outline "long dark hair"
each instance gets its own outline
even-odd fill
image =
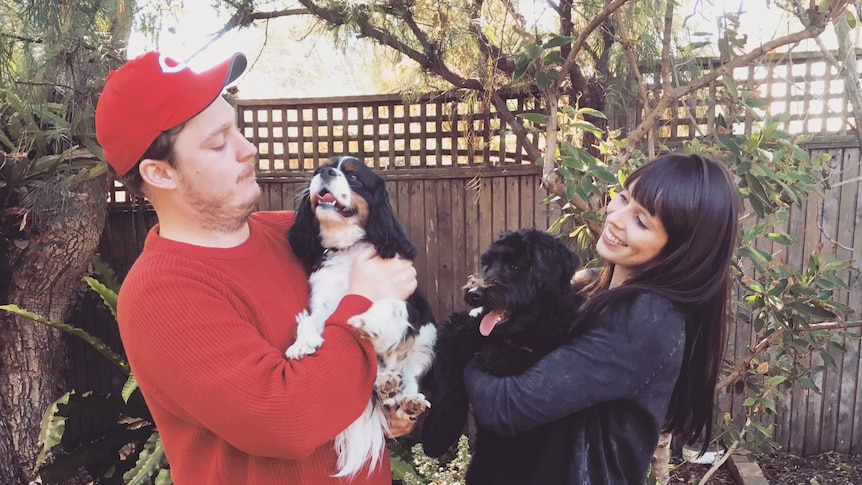
[[[625,185],[633,199],[661,221],[668,235],[668,242],[656,257],[633,271],[624,283],[613,289],[608,289],[613,266],[606,264],[598,278],[584,290],[591,296],[584,308],[585,314],[595,314],[623,296],[638,292],[649,291],[671,300],[683,313],[685,321],[685,352],[679,377],[672,394],[663,431],[680,434],[689,444],[702,437],[705,449],[711,437],[715,388],[726,343],[726,315],[730,286],[730,263],[737,242],[739,193],[731,175],[720,163],[700,155],[671,153],[659,157],[635,170],[627,180]]]

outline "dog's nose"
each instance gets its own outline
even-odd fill
[[[483,297],[483,292],[481,288],[472,288],[465,293],[465,302],[472,306],[476,306],[480,305]]]
[[[325,180],[331,179],[337,177],[338,173],[336,169],[332,167],[325,167],[321,172],[321,177]]]

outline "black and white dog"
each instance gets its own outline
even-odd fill
[[[427,392],[435,404],[424,418],[421,438],[424,450],[429,456],[439,457],[447,453],[465,430],[469,407],[463,377],[464,368],[472,358],[479,368],[499,376],[519,374],[533,365],[545,354],[574,336],[581,298],[573,291],[571,281],[580,264],[579,258],[563,242],[542,231],[526,229],[505,233],[481,255],[479,272],[470,277],[465,288],[465,301],[473,310],[452,314],[439,330],[432,370],[426,378]],[[513,436],[501,436],[478,427],[466,479],[468,484],[503,484],[564,483],[555,478],[553,467],[542,465],[554,461],[552,427],[547,426]],[[561,464],[569,463],[565,457],[558,457]]]
[[[288,231],[288,241],[308,272],[311,291],[310,309],[297,316],[297,341],[286,350],[287,358],[296,359],[312,354],[321,346],[324,323],[348,291],[348,274],[354,257],[372,245],[382,258],[391,258],[397,255],[409,259],[415,258],[416,250],[393,212],[383,179],[357,158],[343,156],[333,158],[316,170],[300,203],[293,226]],[[353,476],[367,464],[372,471],[386,452],[384,430],[388,425],[389,409],[395,409],[399,416],[414,419],[431,406],[419,389],[419,381],[431,365],[437,330],[429,301],[419,289],[406,301],[382,300],[375,302],[367,312],[353,317],[347,322],[373,343],[379,362],[376,389],[362,415],[335,439],[338,460],[336,476]]]

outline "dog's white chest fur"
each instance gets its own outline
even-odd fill
[[[334,476],[354,476],[367,462],[373,470],[385,451],[384,429],[388,428],[388,409],[395,409],[399,417],[413,419],[431,405],[419,389],[419,380],[431,364],[437,331],[433,324],[422,322],[417,334],[407,337],[411,326],[406,302],[399,300],[377,300],[365,313],[349,318],[348,323],[373,344],[378,357],[378,374],[375,386],[376,394],[360,417],[336,437],[335,444],[338,454],[338,473]],[[369,243],[359,242],[348,248],[327,252],[318,268],[309,277],[311,293],[309,310],[297,315],[297,341],[284,353],[288,358],[297,359],[313,354],[323,343],[322,335],[326,321],[349,290],[349,277],[351,266],[356,256],[368,248]]]
[[[309,281],[311,290],[310,311],[313,315],[319,313],[325,318],[332,314],[340,301],[348,293],[350,268],[356,255],[368,248],[369,243],[359,242],[349,248],[335,251],[331,251],[327,253],[319,268],[310,276]]]

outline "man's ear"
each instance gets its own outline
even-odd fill
[[[176,172],[169,164],[164,161],[152,159],[145,159],[140,162],[138,169],[145,184],[157,189],[170,190],[176,188]]]

